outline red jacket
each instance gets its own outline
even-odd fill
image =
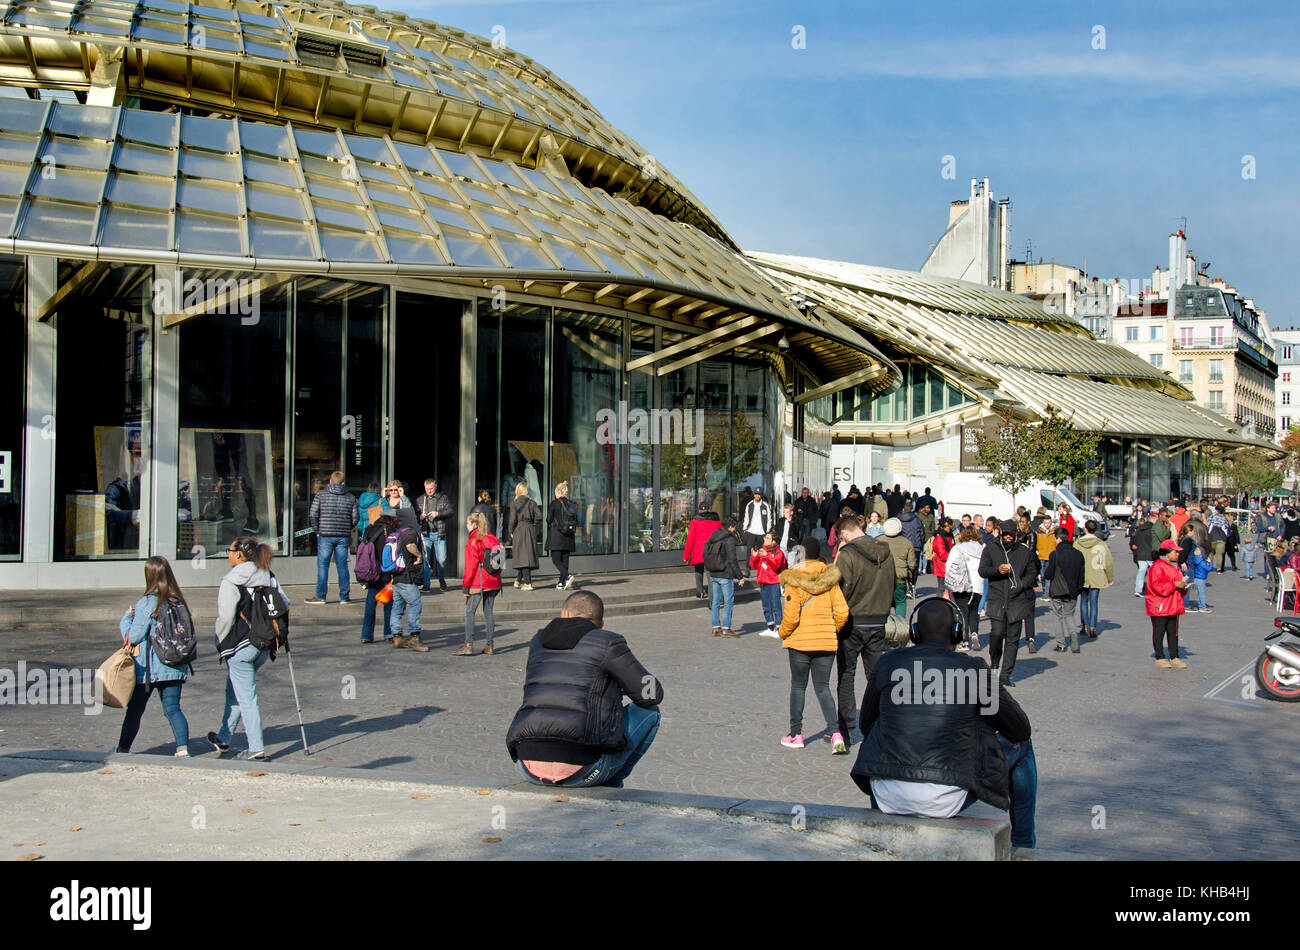
[[[694,565],[703,563],[703,554],[704,546],[709,537],[721,526],[721,520],[715,515],[710,516],[698,516],[689,523],[687,537],[683,553],[683,562]]]
[[[1076,519],[1068,511],[1060,518],[1060,526],[1065,528],[1070,533],[1068,534],[1072,542],[1075,538]]]
[[[942,578],[946,576],[946,561],[952,549],[952,545],[944,539],[941,534],[937,533],[933,536],[932,546],[933,554],[933,569],[936,577]]]
[[[485,549],[500,547],[500,541],[490,533],[484,534],[475,531],[470,534],[465,547],[464,556],[465,574],[462,584],[463,588],[474,590],[499,590],[501,586],[500,574],[493,574],[483,569],[482,563]]]
[[[1147,616],[1176,616],[1185,612],[1182,590],[1175,586],[1176,582],[1183,579],[1182,572],[1163,558],[1157,558],[1152,564],[1147,574],[1145,603]]]
[[[786,558],[783,552],[778,547],[770,551],[763,548],[757,549],[750,557],[749,562],[750,566],[757,569],[757,583],[762,584],[779,584],[779,573],[787,566]]]

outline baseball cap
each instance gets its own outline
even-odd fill
[[[1173,550],[1178,550],[1179,548],[1178,544],[1171,539],[1165,539],[1160,546],[1160,551]]]

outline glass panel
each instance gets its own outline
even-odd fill
[[[52,139],[46,144],[42,159],[51,158],[60,169],[67,167],[74,167],[104,171],[109,167],[110,151],[107,144],[98,144],[88,140],[83,142],[66,139]]]
[[[25,98],[6,101],[4,105],[5,129],[9,133],[39,134],[44,128],[46,111],[49,107],[48,103],[31,100]]]
[[[186,146],[203,148],[219,152],[232,153],[238,151],[238,144],[233,122],[229,120],[200,118],[193,116],[182,116],[181,125],[181,140]]]
[[[95,206],[74,205],[45,199],[34,198],[29,201],[27,213],[19,237],[25,239],[79,245],[89,245],[93,243],[94,233]]]
[[[647,435],[623,429],[619,402],[622,394],[621,381],[622,319],[558,310],[555,315],[554,346],[552,361],[552,475],[556,483],[568,481],[568,497],[578,505],[580,525],[577,536],[577,555],[618,553],[622,495],[619,447],[631,438]]]
[[[84,138],[107,140],[112,139],[115,134],[118,110],[112,107],[80,105],[76,106],[56,106],[49,122],[49,132]]]
[[[90,204],[95,204],[99,202],[104,181],[104,172],[89,172],[71,169],[60,169],[52,176],[47,178],[44,174],[35,175],[31,187],[31,194]]]
[[[190,44],[197,49],[216,50],[226,52],[239,52],[238,41],[233,33],[218,29],[211,25],[203,24],[190,28]]]
[[[927,372],[927,376],[929,377],[930,397],[929,405],[931,414],[943,411],[945,407],[944,402],[945,382],[941,376]]]
[[[199,280],[205,294],[228,292],[233,280],[237,299],[255,303],[255,321],[240,313],[208,313],[185,321],[179,326],[180,440],[178,557],[205,556],[222,560],[231,541],[243,534],[254,535],[282,552],[286,548],[284,526],[280,518],[284,494],[284,446],[286,329],[290,303],[288,285],[265,289],[259,278],[186,272],[187,286]]]
[[[263,41],[251,36],[245,31],[244,38],[244,46],[248,55],[269,58],[288,62],[289,58],[287,50],[284,45]]]
[[[147,112],[133,109],[123,110],[120,128],[120,133],[123,138],[156,145],[169,147],[176,145],[179,116],[170,114]]]
[[[406,233],[400,233],[392,231],[384,231],[390,255],[395,263],[425,264],[439,266],[449,264],[433,240]]]
[[[367,218],[363,215],[358,207],[321,201],[312,203],[318,223],[361,231],[369,230],[371,225]]]
[[[106,196],[111,203],[128,204],[150,208],[170,210],[174,183],[172,179],[155,178],[116,172],[110,182]]]
[[[427,196],[435,197],[454,204],[459,204],[463,203],[462,199],[444,183],[432,178],[418,176],[414,178],[415,185],[421,193]]]
[[[627,520],[628,524],[628,554],[651,552],[655,550],[655,529],[656,501],[654,491],[655,456],[659,449],[655,437],[647,441],[629,439]],[[649,418],[652,431],[657,417],[654,413],[656,381],[651,369],[644,368],[627,373],[628,419],[632,419],[634,414],[641,414]],[[642,324],[633,324],[632,344],[629,356],[633,359],[654,352],[654,327]],[[657,534],[666,535],[672,533],[661,530]]]
[[[255,213],[272,215],[301,221],[304,217],[304,208],[298,192],[269,187],[251,182],[246,186],[246,192],[249,210]]]
[[[250,150],[285,159],[292,159],[292,150],[286,129],[253,122],[241,122],[239,132],[240,140],[245,150]],[[250,176],[272,181],[279,181],[280,177],[269,177],[265,175]],[[287,170],[290,166],[279,162],[275,162]],[[262,164],[271,164],[262,159],[255,159]],[[250,160],[246,155],[246,163]]]
[[[250,215],[250,235],[253,246],[251,250],[256,257],[271,258],[313,259],[314,255],[311,246],[306,225],[301,222],[293,222],[260,217],[256,215]]]
[[[175,153],[168,149],[147,147],[140,145],[123,143],[119,149],[114,164],[118,169],[171,177],[175,167]]]
[[[501,266],[494,256],[489,252],[485,243],[470,236],[449,228],[443,228],[443,235],[455,266],[471,266],[494,267]]]
[[[38,144],[35,139],[23,139],[0,133],[0,162],[10,162],[29,166],[34,160]],[[8,173],[17,177],[25,184],[27,176],[27,168],[18,169],[8,168]]]
[[[56,316],[56,410],[54,550],[55,560],[145,557],[148,551],[148,475],[151,440],[149,405],[152,361],[149,300],[152,268],[112,267],[78,293],[63,299]],[[83,267],[82,262],[62,262],[59,283],[64,284]]]
[[[170,214],[163,212],[137,210],[121,207],[113,207],[106,214],[100,245],[107,247],[126,247],[160,249],[169,249],[169,236]]]
[[[238,219],[198,213],[182,210],[178,212],[177,231],[177,249],[188,252],[203,252],[247,255],[249,250],[244,244]]]
[[[0,559],[17,559],[21,550],[23,462],[24,456],[26,379],[25,374],[26,337],[25,262],[22,257],[0,257],[0,366],[4,367],[0,375],[0,447]]]
[[[554,266],[548,259],[543,256],[535,242],[527,242],[514,240],[508,237],[498,235],[498,241],[502,247],[511,266],[515,268],[553,270]]]
[[[237,186],[186,178],[180,182],[177,201],[181,206],[227,215],[236,215],[240,213],[242,200]]]
[[[141,19],[137,24],[133,32],[133,37],[138,40],[170,44],[184,45],[187,40],[187,29],[181,25],[154,19]]]
[[[318,230],[323,256],[326,260],[335,260],[381,262],[383,258],[376,239],[372,234],[321,227]]]
[[[299,151],[338,159],[342,159],[345,154],[336,136],[331,134],[302,128],[294,128],[294,135]]]
[[[179,165],[181,173],[194,178],[216,179],[228,182],[238,182],[243,179],[238,167],[234,160],[202,152],[186,150],[182,153]]]

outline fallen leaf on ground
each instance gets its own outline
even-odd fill
[[[484,796],[491,795],[491,789],[482,789],[477,791],[477,794]]]
[[[256,814],[255,810],[251,809],[244,809],[240,811],[243,814]]]
[[[315,820],[318,822],[324,822],[327,820],[324,818],[319,818]]]
[[[499,837],[486,837],[482,839],[484,843],[499,843],[502,839]]]
[[[296,827],[300,826],[301,823],[289,823],[290,828],[291,827]]]
[[[98,770],[96,774],[102,774],[100,775],[108,774],[112,774],[113,770],[109,768],[105,768],[101,770]]]
[[[44,842],[37,842],[33,844],[33,847],[38,847],[42,846],[46,843]]]
[[[621,821],[616,823],[616,826],[624,826],[625,822]]]
[[[69,832],[77,832],[82,830],[82,826],[74,826],[68,829]]]
[[[31,853],[22,855],[15,859],[18,861],[32,861],[41,860],[44,856],[40,854]]]
[[[559,795],[552,798],[552,801],[562,803],[567,802],[571,799],[566,795]]]
[[[410,799],[428,799],[430,796],[426,794],[412,794]]]
[[[16,847],[22,847],[25,845],[22,843],[15,843],[11,846]]]
[[[246,773],[246,777],[258,777],[265,776],[267,773],[263,771],[251,771]]]
[[[225,802],[230,802],[233,800],[229,798],[227,798],[222,800]]]

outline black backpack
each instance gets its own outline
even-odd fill
[[[191,613],[184,602],[170,598],[158,606],[154,626],[151,632],[149,647],[165,665],[178,668],[192,664],[197,657],[197,641]]]
[[[556,520],[556,526],[560,533],[566,536],[571,537],[575,535],[578,525],[577,506],[567,499],[560,499],[559,504],[559,510]]]
[[[726,553],[725,542],[730,533],[723,530],[706,541],[703,550],[702,561],[704,569],[712,574],[729,574],[729,568],[726,562]]]
[[[287,647],[289,630],[289,600],[278,587],[268,585],[252,588],[241,588],[241,599],[237,613],[239,620],[248,627],[248,641],[258,650],[270,650],[274,656],[276,645]]]

